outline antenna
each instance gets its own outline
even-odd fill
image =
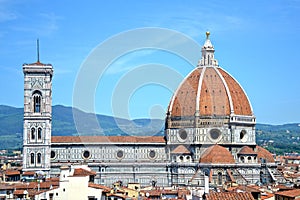
[[[39,39],[37,39],[37,62],[39,63],[40,62],[39,55]]]

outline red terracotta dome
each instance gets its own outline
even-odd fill
[[[263,162],[270,163],[275,163],[275,161],[273,155],[267,150],[262,147],[261,147],[257,145],[256,148],[256,149],[258,156],[258,161],[259,163]]]
[[[214,59],[214,49],[208,37],[202,49],[202,58],[199,62],[198,66],[185,78],[175,92],[169,104],[168,111],[171,117],[184,116],[225,116],[234,115],[253,116],[252,108],[246,94],[238,82],[226,71],[218,66],[217,60]]]
[[[232,155],[229,150],[226,149],[226,148],[216,144],[206,149],[204,153],[202,155],[199,161],[199,163],[209,163],[226,164],[234,164],[235,162],[235,161]]]

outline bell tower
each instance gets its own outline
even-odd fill
[[[23,136],[23,171],[43,171],[47,175],[49,175],[50,169],[51,136],[52,108],[52,84],[53,68],[51,64],[44,64],[39,61],[39,45],[37,42],[37,49],[38,57],[37,62],[30,64],[23,64],[24,82],[24,113]]]

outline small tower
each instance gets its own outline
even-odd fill
[[[52,114],[52,84],[53,68],[51,64],[44,64],[39,61],[39,45],[37,40],[37,48],[38,58],[36,63],[28,64],[23,64],[24,82],[24,114],[23,137],[23,171],[42,171],[49,175],[50,167],[51,128]]]

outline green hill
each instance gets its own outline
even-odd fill
[[[103,115],[87,113],[74,108],[60,105],[53,106],[52,127],[52,135],[56,136],[79,135],[163,135],[164,125],[164,120],[156,119],[140,119],[130,120]],[[286,152],[296,152],[300,153],[300,125],[296,123],[291,124],[278,125],[260,124],[256,124],[256,138],[257,144],[265,147],[272,152],[278,154],[282,154]],[[22,148],[23,122],[23,108],[18,108],[2,105],[0,105],[0,149],[18,149]],[[78,130],[76,127],[73,118],[73,112],[76,117]]]

